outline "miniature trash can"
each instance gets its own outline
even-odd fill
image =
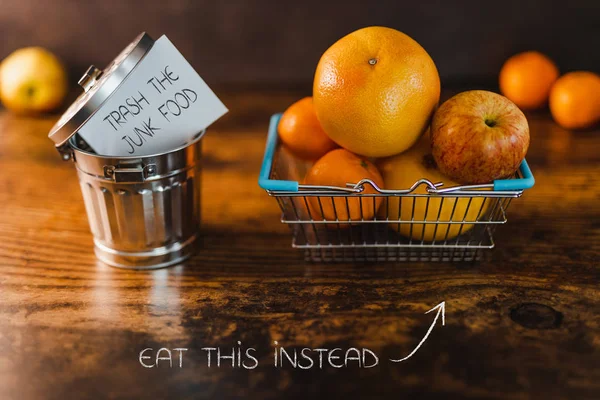
[[[91,231],[94,237],[95,251],[97,258],[110,266],[135,269],[149,269],[165,267],[179,263],[191,255],[199,232],[200,219],[201,142],[204,131],[198,133],[193,140],[169,151],[152,155],[117,157],[96,154],[76,132],[111,94],[135,67],[152,45],[153,41],[147,34],[140,34],[103,72],[91,67],[80,81],[85,91],[70,107],[48,134],[65,160],[72,160],[76,167]]]

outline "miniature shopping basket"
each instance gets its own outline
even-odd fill
[[[300,184],[310,164],[296,158],[278,143],[277,129],[281,114],[276,114],[271,117],[264,158],[259,178],[259,186],[276,199],[282,211],[281,222],[289,225],[293,236],[292,247],[305,250],[306,260],[342,262],[367,261],[472,261],[480,258],[483,250],[495,247],[493,236],[496,226],[507,223],[506,212],[512,200],[534,185],[534,178],[525,159],[513,178],[500,180],[487,184],[444,187],[442,182],[432,182],[426,179],[419,179],[409,188],[382,189],[369,179],[348,183],[347,187],[319,186]],[[360,218],[355,217],[357,206],[360,210]],[[369,184],[374,190],[365,191]]]

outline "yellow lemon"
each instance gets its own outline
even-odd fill
[[[66,72],[60,60],[53,54],[47,50],[40,47],[28,47],[17,50],[8,56],[0,65],[0,99],[6,107],[12,111],[20,114],[46,112],[54,110],[61,105],[68,91],[68,85]]]
[[[467,198],[460,198],[449,196],[429,196],[425,197],[388,197],[388,204],[381,207],[380,212],[387,212],[389,219],[407,221],[439,221],[439,224],[409,223],[391,223],[390,225],[402,235],[415,240],[435,241],[452,239],[472,229],[474,225],[472,223],[483,217],[488,209],[491,201],[481,197]],[[429,179],[432,183],[443,182],[445,187],[459,185],[445,176],[438,170],[432,155],[428,134],[425,134],[414,147],[403,153],[380,161],[378,166],[383,178],[386,189],[408,189],[420,178]],[[425,187],[420,187],[415,193],[427,193]],[[466,222],[457,224],[449,224],[450,221],[455,222]]]

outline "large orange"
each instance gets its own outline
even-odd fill
[[[337,146],[325,133],[318,120],[314,109],[312,97],[305,97],[290,106],[283,114],[278,126],[278,130],[279,136],[282,141],[293,153],[301,158],[312,160],[316,160]]]
[[[355,153],[372,157],[382,157],[400,153],[413,145],[426,129],[440,96],[440,79],[434,62],[425,50],[414,40],[405,34],[390,28],[380,27],[367,27],[349,34],[332,45],[322,56],[317,66],[313,88],[313,94],[316,113],[326,133],[341,146]]]
[[[550,98],[550,109],[553,117],[558,124],[568,129],[580,129],[590,127],[600,121],[600,76],[592,72],[578,71],[565,74],[556,82],[551,91]]]
[[[552,86],[559,76],[559,71],[553,61],[543,54],[535,51],[529,51],[514,55],[505,62],[500,72],[499,79],[500,92],[522,109],[535,109],[544,106],[548,100],[549,93]]]
[[[363,157],[356,155],[345,149],[337,149],[328,153],[316,162],[308,172],[304,180],[305,184],[324,186],[332,186],[345,188],[347,183],[355,184],[364,179],[371,179],[378,187],[383,188],[383,178],[373,163]],[[338,221],[356,221],[372,219],[381,203],[383,197],[352,196],[348,198],[342,197],[308,197],[308,202],[312,218],[316,220]],[[364,194],[377,193],[370,185],[365,185]]]

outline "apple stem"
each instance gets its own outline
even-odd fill
[[[485,124],[489,127],[494,127],[496,125],[496,121],[489,118],[486,118],[485,120]]]

